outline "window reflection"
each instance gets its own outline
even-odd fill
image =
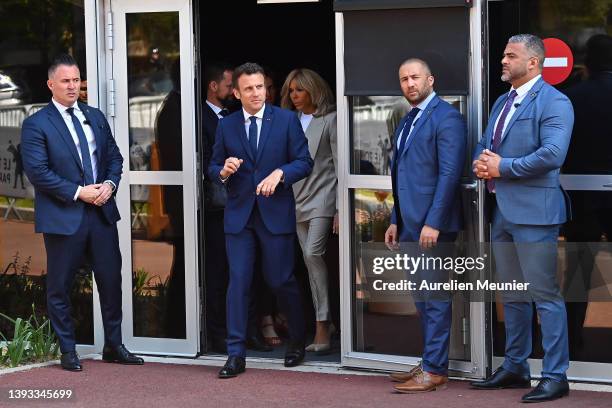
[[[185,338],[186,333],[185,310],[185,270],[183,222],[183,195],[182,186],[154,185],[145,186],[132,185],[132,275],[134,335],[140,337],[177,338]],[[135,191],[141,192],[146,191],[146,195],[136,196]]]
[[[393,140],[396,129],[404,115],[410,110],[410,106],[404,96],[356,96],[351,98],[352,144],[351,173],[363,175],[390,175],[393,150]],[[464,115],[466,107],[466,99],[462,96],[440,96],[446,101],[457,108]]]
[[[126,19],[128,35],[128,101],[129,107],[130,169],[134,171],[182,171],[182,150],[180,108],[179,20],[177,12],[159,12],[157,13],[137,13],[127,14]]]

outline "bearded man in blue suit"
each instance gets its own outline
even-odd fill
[[[224,217],[224,226],[230,274],[227,296],[227,342],[228,360],[219,373],[220,378],[233,378],[245,370],[245,347],[250,289],[252,283],[256,251],[260,251],[264,278],[277,297],[279,304],[288,316],[290,341],[285,354],[285,367],[300,365],[304,357],[304,325],[301,295],[294,274],[294,238],[296,227],[295,203],[291,185],[308,176],[312,169],[313,162],[309,154],[307,141],[298,118],[293,112],[265,104],[264,70],[255,63],[244,63],[233,72],[234,94],[244,108],[224,118],[218,125],[209,170],[209,178],[225,185],[228,191]]]
[[[462,227],[462,209],[460,197],[460,180],[465,160],[466,138],[466,122],[459,111],[437,96],[433,89],[434,77],[428,64],[421,59],[411,58],[402,63],[399,69],[399,80],[403,95],[411,105],[411,109],[400,122],[395,135],[392,175],[394,206],[391,217],[391,224],[386,232],[385,241],[390,247],[398,242],[419,244],[422,248],[437,251],[448,249],[455,240]],[[451,300],[446,293],[422,293],[417,295],[415,304],[418,310],[424,342],[424,347],[421,364],[409,372],[392,374],[391,379],[402,383],[395,386],[395,391],[403,393],[419,393],[444,388],[448,380],[448,357],[451,323]],[[445,280],[441,271],[433,271],[426,279]],[[423,274],[419,274],[422,281],[427,277]],[[413,244],[408,244],[409,251]]]
[[[515,280],[529,283],[529,292],[522,294],[517,292],[505,293],[503,297],[506,340],[504,364],[485,380],[471,383],[477,389],[530,388],[530,371],[528,363],[532,345],[533,302],[536,307],[541,327],[544,356],[542,366],[542,378],[534,389],[523,396],[522,402],[538,402],[551,400],[568,395],[569,389],[566,374],[569,364],[568,338],[566,310],[557,280],[557,244],[560,226],[568,219],[570,206],[567,196],[560,185],[559,174],[567,153],[573,128],[574,114],[570,99],[543,80],[541,74],[545,57],[544,44],[540,38],[529,34],[521,34],[510,38],[503,54],[501,79],[512,84],[510,91],[499,97],[492,107],[488,126],[474,153],[473,170],[476,176],[486,181],[490,204],[493,210],[491,235],[497,275],[500,281],[509,282]]]
[[[76,271],[82,264],[84,257],[91,264],[99,291],[105,341],[103,356],[104,361],[128,364],[143,364],[143,360],[130,353],[122,344],[121,325],[122,320],[121,301],[121,260],[116,223],[120,218],[114,197],[121,178],[123,160],[103,113],[97,109],[77,101],[80,87],[80,72],[75,60],[70,55],[60,55],[49,67],[47,84],[52,94],[52,101],[45,107],[25,120],[22,127],[21,151],[24,169],[35,190],[35,231],[43,234],[47,256],[47,312],[60,344],[62,368],[72,371],[81,371],[82,367],[75,349],[74,325],[70,315],[70,292]]]

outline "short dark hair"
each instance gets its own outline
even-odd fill
[[[65,54],[60,54],[55,57],[48,69],[48,77],[51,78],[55,72],[57,68],[61,65],[69,66],[76,66],[78,69],[78,65],[75,59],[71,55],[64,53]]]
[[[263,68],[259,64],[251,62],[246,62],[235,69],[233,73],[233,87],[237,89],[238,87],[238,80],[240,76],[245,75],[262,74],[265,78],[265,72]]]
[[[207,89],[210,82],[221,82],[223,79],[224,72],[228,71],[233,72],[233,66],[223,62],[211,62],[213,63],[206,64],[204,70],[204,84]]]

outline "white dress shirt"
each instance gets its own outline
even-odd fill
[[[224,109],[220,107],[219,107],[207,100],[206,101],[206,102],[208,105],[218,117],[219,119],[223,119],[225,117],[220,114],[220,112]]]
[[[308,114],[300,113],[300,115],[299,116],[303,131],[306,132],[307,129],[313,118],[313,114]]]
[[[505,130],[513,115],[517,108],[522,102],[525,98],[531,89],[542,75],[538,75],[532,79],[515,90],[517,94],[509,111],[506,117],[502,131],[502,138],[503,140]],[[503,110],[503,107],[502,110],[496,119],[495,125],[493,129],[496,129]],[[508,93],[514,89],[513,86]]]
[[[246,112],[243,107],[243,112],[245,120],[245,129],[247,137],[248,139],[249,135],[249,128],[251,123],[250,116],[256,116],[257,132],[257,147],[259,144],[259,140],[263,119],[265,108],[265,103],[260,110],[256,114],[252,115]]]
[[[426,98],[418,105],[415,107],[419,109],[419,111],[416,115],[408,132],[406,143],[410,136],[418,120],[422,115],[424,111],[430,102],[436,95],[435,91],[432,91],[430,95]],[[397,150],[399,148],[403,133],[407,130],[404,128],[400,134],[397,141]]]
[[[94,181],[97,180],[98,170],[98,165],[96,153],[97,148],[94,134],[91,126],[80,109],[76,101],[72,106],[74,114],[81,124],[87,140]],[[83,160],[80,146],[80,142],[71,116],[67,111],[68,107],[61,104],[52,98],[52,101],[54,105],[58,110],[68,129],[71,136],[76,146],[76,149],[82,164]],[[77,200],[82,187],[83,186],[78,186],[73,199]],[[109,183],[114,191],[116,187],[114,183],[110,180],[105,180],[104,182]]]

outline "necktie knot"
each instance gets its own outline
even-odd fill
[[[256,116],[252,116],[248,119],[250,119],[251,124],[256,124],[256,120],[257,118]]]
[[[223,109],[218,113],[223,117],[224,117],[230,114],[229,110],[227,108],[225,108]]]
[[[70,116],[74,116],[74,108],[72,107],[70,107],[66,109],[66,111]]]
[[[516,90],[512,89],[508,96],[508,100],[511,101],[513,101],[517,95],[517,94]]]

